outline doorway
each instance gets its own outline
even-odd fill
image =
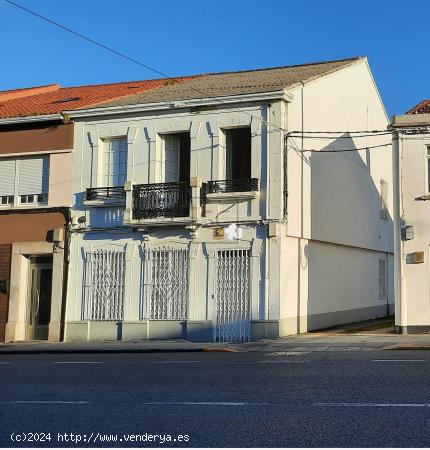
[[[30,263],[29,286],[27,306],[29,304],[28,313],[28,331],[27,335],[29,340],[46,340],[48,339],[51,310],[52,276],[52,255],[45,257],[30,257]]]

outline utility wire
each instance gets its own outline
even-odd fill
[[[386,135],[390,134],[391,136],[391,133],[387,133],[375,135],[361,135],[341,136],[336,137],[330,136],[310,136],[299,134],[290,134],[289,132],[288,137],[289,137],[295,138],[294,137],[298,138],[311,139],[328,139],[332,140],[345,139],[355,139],[369,137],[377,137]]]
[[[103,49],[127,60],[170,80],[174,80],[176,78],[170,76],[154,67],[144,63],[129,56],[122,52],[116,50],[76,31],[21,5],[11,0],[3,0],[6,2],[38,18],[91,43]],[[308,131],[304,133],[321,134],[343,134],[347,133],[351,134],[361,133],[359,134],[370,133],[370,136],[377,133],[392,134],[386,132],[386,130],[370,130],[366,131],[326,131]],[[253,115],[236,107],[231,109],[238,111],[251,117],[282,132],[287,133],[287,130],[261,118]],[[187,86],[192,90],[201,94],[208,98],[215,99],[221,103],[228,103],[221,100],[217,97],[212,96],[203,91],[192,86]],[[294,134],[298,133],[302,137],[302,131],[293,131],[289,134]]]
[[[11,0],[3,0],[6,2],[32,15],[57,27],[91,43],[103,49],[127,60],[134,63],[163,77],[172,80],[176,79],[153,67],[135,59],[123,53],[113,49],[95,40],[44,16],[17,3]],[[270,122],[260,118],[238,108],[232,108],[232,109],[240,112],[260,121],[261,122],[285,133],[288,131],[283,128],[278,126]],[[191,86],[188,86],[190,89],[203,95],[207,98],[215,99],[221,103],[230,104],[225,102],[216,97],[210,95],[203,91]]]
[[[302,133],[307,134],[343,134],[347,133],[354,134],[367,134],[371,135],[378,134],[391,134],[393,133],[387,130],[364,130],[358,131],[360,130],[354,131],[310,131],[294,130],[287,133],[290,134],[299,134],[301,135]]]
[[[324,150],[312,149],[302,149],[298,148],[294,150],[304,153],[308,152],[323,153],[334,153],[349,152],[353,152],[362,150],[366,150],[383,147],[390,146],[392,145],[391,141],[390,143],[371,146],[366,147],[362,147],[347,149]]]

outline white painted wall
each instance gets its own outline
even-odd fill
[[[376,316],[381,309],[378,294],[378,261],[381,256],[391,263],[387,266],[389,286],[388,303],[393,304],[392,275],[393,230],[392,215],[392,190],[391,147],[371,148],[366,159],[366,151],[357,151],[345,153],[301,153],[300,149],[334,150],[372,146],[390,142],[390,136],[351,139],[345,134],[334,134],[349,138],[328,140],[295,138],[289,141],[288,154],[288,209],[287,238],[284,243],[281,258],[282,272],[287,277],[281,280],[280,292],[281,304],[281,318],[332,313],[342,318],[336,323],[362,319],[365,310],[373,307]],[[388,121],[385,111],[366,61],[363,60],[321,79],[297,86],[293,91],[294,101],[288,105],[288,130],[302,130],[302,110],[303,109],[303,131],[341,131],[386,130]],[[380,179],[388,183],[388,220],[380,219]],[[295,325],[301,331],[307,331],[308,325],[304,318]],[[348,316],[340,313],[347,310],[356,310]]]
[[[406,318],[407,326],[430,326],[430,270],[429,263],[430,253],[429,249],[430,241],[430,201],[415,200],[419,197],[429,194],[427,187],[427,172],[426,149],[430,142],[430,136],[425,134],[416,135],[402,135],[401,152],[401,188],[401,225],[409,225],[414,227],[414,239],[402,242],[402,281],[403,287],[402,292],[403,300],[407,303]],[[424,264],[407,264],[407,254],[424,251]]]

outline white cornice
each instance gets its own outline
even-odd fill
[[[19,124],[33,122],[38,122],[58,120],[62,120],[63,116],[60,114],[50,114],[46,115],[27,116],[23,117],[16,117],[6,118],[0,119],[0,124]]]
[[[221,97],[181,100],[128,105],[101,107],[71,111],[64,111],[64,115],[71,118],[98,116],[118,114],[123,114],[137,112],[145,112],[186,108],[205,106],[227,106],[239,103],[245,103],[272,100],[282,100],[287,102],[291,102],[293,98],[292,94],[283,90],[278,91]]]

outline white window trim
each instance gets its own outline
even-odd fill
[[[101,150],[98,160],[98,173],[100,174],[97,181],[97,187],[107,187],[110,185],[106,180],[107,175],[106,172],[106,155],[107,151],[106,146],[110,146],[113,141],[120,140],[124,140],[126,144],[126,149],[125,176],[125,181],[127,181],[128,172],[129,144],[127,137],[127,135],[121,135],[119,136],[114,136],[104,137],[100,140],[102,145],[98,146]],[[115,188],[116,186],[110,186]]]

